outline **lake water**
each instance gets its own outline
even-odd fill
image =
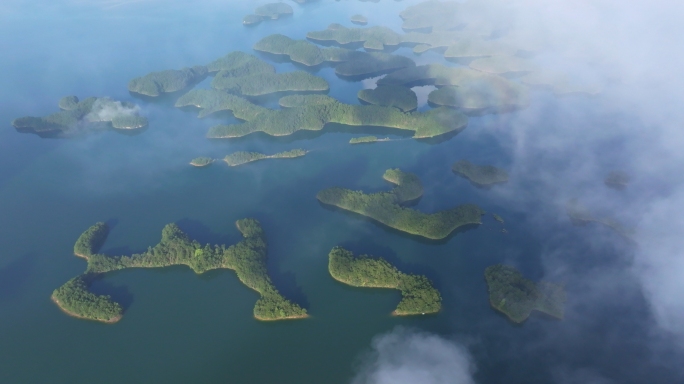
[[[340,2],[324,1],[295,7],[295,16],[245,29],[240,20],[256,6],[246,1],[209,2],[199,6],[188,2],[14,2],[1,6],[2,91],[0,146],[0,383],[138,383],[348,383],[375,336],[403,326],[457,339],[468,345],[478,369],[475,378],[479,383],[546,383],[557,379],[557,366],[589,367],[620,382],[638,382],[658,366],[646,364],[641,377],[628,374],[630,364],[644,364],[643,342],[635,330],[650,318],[638,293],[626,293],[633,301],[584,310],[570,294],[569,302],[575,309],[561,322],[534,315],[524,325],[513,325],[489,307],[483,269],[492,264],[511,261],[530,278],[540,279],[544,270],[540,258],[546,240],[558,233],[584,258],[578,259],[579,270],[613,259],[606,248],[587,247],[576,241],[587,233],[560,219],[541,226],[531,218],[531,207],[506,206],[494,191],[477,189],[451,172],[450,165],[459,158],[510,168],[511,155],[495,136],[514,115],[472,118],[466,131],[445,141],[428,143],[390,134],[397,141],[350,147],[348,140],[358,134],[332,129],[326,133],[277,139],[255,134],[238,140],[210,141],[205,138],[208,127],[228,120],[224,116],[197,120],[195,112],[174,109],[171,101],[150,102],[129,95],[127,81],[152,71],[207,63],[236,49],[250,52],[255,41],[275,32],[302,39],[307,31],[325,29],[332,21],[348,25],[351,14],[363,13],[376,23],[400,30],[399,12],[416,1]],[[241,284],[231,270],[212,271],[199,276],[186,267],[123,271],[107,275],[92,286],[94,292],[110,294],[127,307],[123,320],[113,326],[66,317],[50,300],[51,291],[84,270],[86,262],[72,255],[73,243],[83,230],[98,221],[108,221],[113,229],[102,251],[110,255],[135,253],[157,243],[164,225],[173,221],[198,241],[232,245],[241,238],[233,223],[248,216],[259,219],[270,242],[268,268],[278,289],[308,309],[311,317],[300,321],[258,322],[251,314],[258,295]],[[322,206],[314,197],[319,190],[336,185],[371,192],[389,189],[381,176],[386,169],[396,167],[418,174],[426,190],[416,209],[431,212],[471,202],[505,217],[508,234],[488,215],[481,226],[438,242],[422,241],[356,216]],[[400,318],[389,315],[399,301],[399,292],[352,288],[333,281],[327,271],[327,253],[336,245],[389,259],[403,271],[427,274],[444,296],[443,311],[437,315]],[[107,96],[140,104],[150,128],[135,136],[106,132],[76,139],[46,139],[16,132],[9,123],[15,117],[55,113],[60,96]],[[240,149],[272,153],[295,148],[311,150],[305,157],[293,160],[266,160],[230,169],[221,162],[200,170],[187,164],[198,155],[219,158]],[[348,103],[358,103],[355,93],[365,85],[338,79],[330,67],[316,73],[331,83],[330,95]],[[592,102],[581,98],[557,99],[538,91],[533,98],[548,108],[550,119],[569,104],[590,109]],[[407,49],[397,50],[421,63],[444,60],[435,52],[416,57]],[[298,69],[290,64],[277,64],[278,72]],[[667,372],[650,382],[668,382]],[[604,254],[600,262],[592,252]]]

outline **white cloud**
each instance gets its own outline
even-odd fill
[[[475,384],[473,377],[475,366],[467,349],[462,345],[433,334],[413,331],[399,327],[391,332],[375,337],[372,342],[372,352],[366,357],[357,375],[352,382],[356,384],[413,384],[417,383],[426,384]]]

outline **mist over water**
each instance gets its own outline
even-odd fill
[[[335,22],[352,28],[349,17],[357,12],[368,17],[370,26],[383,25],[403,34],[398,13],[419,1],[317,1],[303,6],[290,1],[294,16],[245,28],[241,19],[261,3],[242,1],[115,1],[3,2],[0,8],[0,45],[4,50],[0,140],[0,329],[0,383],[46,382],[437,383],[672,383],[684,381],[684,292],[682,245],[684,196],[683,80],[680,67],[683,5],[668,1],[634,4],[610,0],[549,3],[535,0],[474,2],[478,17],[495,22],[514,42],[544,47],[527,59],[541,67],[566,74],[575,83],[600,85],[600,94],[557,96],[547,89],[534,89],[529,107],[512,113],[471,117],[466,130],[442,142],[417,141],[397,134],[377,134],[400,140],[350,147],[348,140],[365,132],[340,129],[278,138],[255,134],[235,140],[209,140],[204,136],[211,125],[239,122],[223,114],[197,119],[197,111],[173,108],[174,98],[151,100],[129,94],[127,81],[153,71],[205,64],[236,49],[253,54],[253,43],[276,32],[298,40]],[[240,284],[232,271],[218,270],[198,276],[184,267],[109,273],[92,288],[125,304],[124,320],[111,326],[66,317],[49,300],[52,290],[83,271],[86,262],[72,256],[73,243],[81,232],[97,221],[107,221],[113,229],[102,251],[110,255],[137,253],[158,242],[163,225],[174,222],[199,242],[231,245],[240,240],[233,222],[246,216],[259,219],[269,241],[268,270],[279,290],[308,309],[310,320],[264,323],[251,318],[257,294]],[[470,202],[505,218],[506,235],[489,214],[478,228],[459,233],[442,242],[421,241],[357,216],[324,207],[315,200],[316,192],[334,185],[370,193],[391,188],[381,177],[385,169],[397,167],[419,175],[426,193],[414,208],[429,213]],[[443,295],[443,311],[434,316],[389,317],[399,300],[398,292],[350,288],[331,279],[327,271],[327,253],[335,245],[385,258],[404,271],[427,275]],[[72,93],[80,98],[99,96],[136,104],[150,126],[135,136],[107,131],[70,139],[45,139],[17,132],[9,123],[18,116],[42,116],[58,111],[57,100]],[[516,266],[528,279],[563,283],[568,296],[563,321],[535,314],[518,326],[490,307],[482,271],[496,262]],[[218,162],[205,169],[190,167],[187,162],[200,155],[218,159],[239,150],[274,153],[295,148],[311,150],[307,157],[291,160],[267,160],[234,168]],[[480,190],[450,171],[451,163],[461,159],[504,168],[511,174],[508,184]],[[597,217],[609,218],[634,231],[630,240],[597,223],[574,227],[566,212],[566,201],[576,198]],[[355,82],[339,79],[330,66],[314,72],[331,83],[329,95],[345,103],[358,104],[357,90],[375,87],[376,78]],[[435,63],[458,67],[436,50],[417,56],[404,46],[393,52],[412,58],[418,65]],[[605,187],[604,178],[614,169],[630,174],[630,183],[623,191]],[[429,110],[427,96],[434,86],[416,87],[420,111]],[[301,69],[291,63],[272,63],[280,73]],[[196,87],[209,88],[210,78]]]

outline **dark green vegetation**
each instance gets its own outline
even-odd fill
[[[20,132],[34,133],[42,137],[70,137],[92,131],[100,131],[112,128],[125,130],[143,128],[149,123],[146,118],[138,115],[138,107],[134,104],[116,101],[106,98],[90,97],[81,101],[75,96],[66,96],[59,101],[59,105],[62,111],[43,117],[24,117],[16,119],[11,123]]]
[[[566,212],[574,225],[583,226],[593,222],[601,224],[611,229],[629,241],[633,241],[632,236],[634,235],[634,231],[625,227],[611,218],[603,217],[595,217],[590,210],[576,199],[570,199],[566,204]]]
[[[440,106],[445,106],[455,108],[469,115],[477,115],[485,113],[497,113],[508,112],[527,107],[529,103],[528,91],[525,87],[502,78],[500,79],[475,79],[462,82],[460,86],[444,86],[432,92],[428,96],[428,101],[431,105]]]
[[[123,309],[121,305],[111,300],[111,296],[97,295],[88,291],[89,282],[95,277],[91,274],[84,274],[73,278],[57,289],[53,291],[51,299],[66,313],[75,317],[111,323],[119,321],[123,314]]]
[[[359,91],[357,95],[358,99],[370,104],[391,107],[395,107],[405,112],[412,111],[417,108],[417,95],[409,88],[401,86],[387,85],[389,86],[379,86],[374,89],[364,89]]]
[[[321,48],[305,40],[294,40],[280,34],[275,34],[266,37],[256,43],[253,48],[258,51],[279,55],[284,55],[294,62],[309,66],[315,66],[325,63],[336,63],[335,71],[338,76],[347,77],[372,76],[391,72],[399,69],[416,66],[414,62],[407,57],[379,52],[368,53],[335,47],[327,48]]]
[[[334,279],[343,283],[356,287],[389,288],[401,290],[402,299],[393,313],[395,315],[414,315],[440,312],[441,307],[441,296],[426,276],[402,273],[384,259],[371,257],[366,255],[355,257],[352,252],[340,247],[334,247],[329,254],[329,272]]]
[[[611,171],[604,180],[605,185],[611,188],[617,189],[618,190],[622,190],[626,188],[630,180],[629,175],[623,172],[619,171]]]
[[[240,51],[234,51],[212,62],[207,65],[207,71],[210,73],[222,72],[222,76],[227,77],[236,77],[267,73],[275,73],[275,68],[271,65],[253,55],[248,54]]]
[[[158,72],[153,72],[141,77],[135,78],[130,81],[128,85],[128,90],[132,92],[152,97],[157,97],[164,93],[169,93],[183,90],[200,82],[208,75],[207,67],[203,66],[195,66],[191,68],[184,68],[180,70],[166,70]]]
[[[401,36],[387,27],[377,26],[366,28],[347,28],[334,24],[324,30],[320,31],[314,31],[307,33],[307,38],[315,41],[330,42],[334,42],[338,44],[345,45],[355,43],[364,43],[364,47],[368,49],[374,46],[378,46],[381,51],[386,47],[399,45],[401,41]]]
[[[410,87],[420,85],[434,85],[440,88],[432,92],[429,96],[429,101],[432,105],[453,107],[467,114],[498,113],[510,111],[526,107],[529,103],[528,91],[526,87],[500,76],[481,72],[466,68],[450,67],[439,64],[431,64],[402,69],[385,76],[377,82],[378,86],[390,85]]]
[[[112,322],[119,320],[122,313],[121,306],[106,296],[98,296],[88,292],[88,286],[93,278],[103,273],[131,268],[156,268],[174,265],[186,265],[199,274],[215,269],[225,268],[234,270],[241,282],[261,295],[254,308],[254,316],[261,320],[274,320],[307,317],[306,310],[284,298],[273,285],[266,269],[267,244],[265,235],[258,221],[251,219],[243,219],[236,222],[237,227],[244,237],[242,241],[229,247],[208,244],[204,245],[192,240],[174,224],[169,224],[163,228],[161,242],[143,253],[116,257],[93,253],[96,245],[101,244],[103,233],[101,222],[86,231],[79,239],[75,247],[90,252],[87,256],[88,265],[85,273],[69,281],[53,293],[53,300],[68,313],[78,317],[101,321]]]
[[[353,126],[369,126],[393,128],[415,132],[413,138],[428,138],[462,130],[467,124],[467,117],[459,112],[451,109],[439,108],[422,113],[404,113],[394,108],[371,105],[364,106],[343,104],[330,97],[319,95],[311,95],[287,96],[281,105],[291,105],[291,107],[278,110],[273,110],[258,106],[242,98],[214,90],[192,90],[177,101],[176,107],[191,106],[201,107],[200,118],[221,110],[230,110],[238,118],[246,122],[241,124],[223,125],[212,127],[208,134],[208,138],[231,138],[244,136],[256,132],[264,132],[273,136],[285,136],[301,130],[319,131],[328,123],[336,123]]]
[[[498,264],[486,268],[485,277],[488,287],[490,303],[492,307],[504,313],[512,322],[519,323],[525,321],[533,310],[539,311],[559,319],[563,319],[564,313],[565,292],[562,286],[546,282],[535,283],[523,277],[521,273],[512,267]]]
[[[325,105],[337,102],[336,99],[326,95],[322,95],[291,95],[285,96],[279,99],[279,106],[287,108],[291,108],[315,105]]]
[[[254,14],[245,16],[243,20],[243,24],[250,25],[258,23],[264,20],[270,19],[274,20],[278,19],[283,16],[290,15],[293,13],[292,7],[285,3],[270,3],[257,7]]]
[[[307,151],[300,149],[292,149],[294,150],[286,151],[282,152],[271,155],[266,155],[262,153],[256,152],[243,152],[245,151],[236,152],[225,157],[224,160],[229,166],[234,166],[241,165],[246,163],[264,159],[293,158],[300,157],[306,155]]]
[[[357,137],[350,139],[350,144],[371,143],[377,142],[380,141],[386,141],[389,139],[379,139],[375,136],[364,136],[362,137]]]
[[[228,72],[221,71],[216,74],[211,84],[212,88],[235,94],[247,96],[260,96],[273,93],[282,92],[317,92],[329,90],[329,84],[322,78],[303,71],[298,71],[282,73],[263,73],[245,76],[235,77],[231,76]]]
[[[356,14],[351,17],[351,22],[358,25],[366,25],[368,21],[366,17],[362,15],[358,14]]]
[[[405,86],[428,85],[443,86],[448,85],[459,86],[463,84],[467,81],[478,79],[488,80],[493,79],[498,79],[507,80],[499,76],[484,73],[467,68],[457,67],[450,67],[440,64],[428,64],[402,69],[392,73],[377,81],[377,85],[400,85]]]
[[[106,240],[109,233],[109,228],[107,224],[103,222],[99,222],[90,227],[84,232],[80,236],[77,240],[74,246],[74,255],[88,259],[92,255],[97,253]]]
[[[270,110],[266,108],[259,106],[241,97],[229,94],[223,91],[203,89],[195,89],[182,96],[176,101],[175,106],[179,107],[194,106],[201,109],[198,116],[199,118],[203,118],[213,113],[224,110],[231,110],[234,116],[242,120],[248,121],[256,119],[257,116]]]
[[[471,163],[466,160],[460,160],[452,165],[452,171],[457,174],[469,180],[474,185],[481,187],[488,187],[500,183],[504,183],[508,181],[508,172],[490,165],[476,165]]]
[[[446,237],[459,227],[471,224],[481,224],[481,215],[485,213],[475,204],[466,204],[450,209],[431,214],[427,214],[402,206],[422,196],[423,189],[419,179],[414,174],[402,172],[398,169],[390,169],[383,174],[384,179],[397,185],[391,192],[382,192],[371,194],[366,194],[361,191],[354,191],[337,187],[326,189],[317,194],[317,199],[323,203],[336,206],[340,208],[366,216],[388,226],[407,233],[424,237],[430,239],[442,239]]]
[[[189,163],[192,165],[198,167],[202,167],[207,166],[213,163],[214,159],[207,157],[199,157],[194,159]]]

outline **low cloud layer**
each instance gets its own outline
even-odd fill
[[[354,384],[413,384],[417,383],[426,384],[474,384],[473,374],[475,370],[475,366],[467,349],[462,345],[433,334],[408,330],[404,328],[399,327],[391,332],[375,337],[372,342],[372,350],[365,358],[358,373],[352,382]]]

